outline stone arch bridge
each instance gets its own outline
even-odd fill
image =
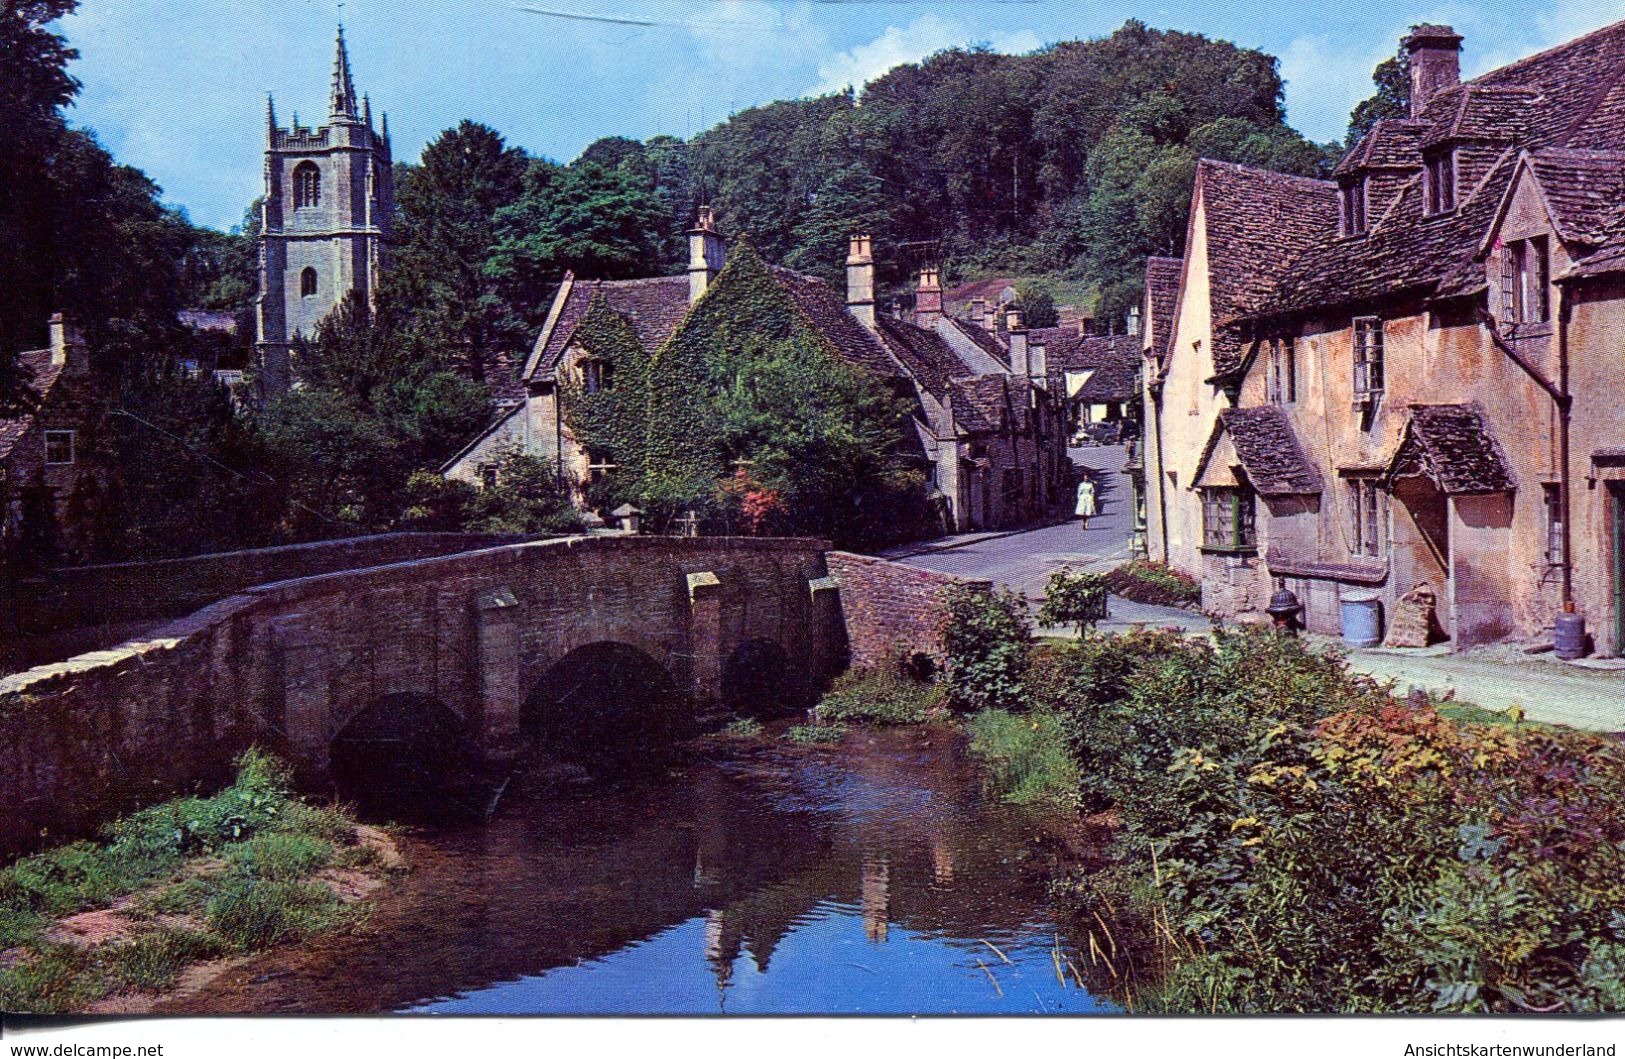
[[[523,749],[529,724],[589,724],[592,711],[581,705],[597,693],[652,694],[678,731],[731,711],[750,712],[766,698],[789,708],[806,704],[847,661],[865,666],[898,649],[938,650],[935,594],[948,577],[833,551],[815,540],[590,536],[504,544],[254,584],[256,569],[234,554],[205,561],[231,560],[232,594],[122,644],[9,676],[0,681],[0,855],[88,827],[117,811],[223,778],[236,754],[257,743],[286,754],[309,781],[328,779],[344,737],[432,719],[462,736],[480,763],[501,765]],[[131,592],[135,566],[64,572],[55,581],[83,594],[105,584],[110,609]],[[184,577],[171,563],[151,583],[153,592]]]

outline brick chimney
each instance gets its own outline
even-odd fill
[[[1463,39],[1451,26],[1424,24],[1413,27],[1411,33],[1402,40],[1401,45],[1408,59],[1410,79],[1410,117],[1419,117],[1433,97],[1439,93],[1458,84],[1460,80],[1460,46]]]
[[[927,329],[933,329],[942,316],[942,290],[939,271],[935,268],[924,268],[919,274],[915,308],[915,322],[917,326]]]
[[[688,232],[689,244],[688,274],[690,282],[690,303],[698,302],[725,263],[725,250],[723,238],[717,231],[712,209],[708,206],[701,206],[698,210],[696,226]]]
[[[79,328],[62,313],[58,312],[49,317],[51,364],[60,368],[65,375],[84,375],[89,369],[89,356]]]
[[[874,280],[874,265],[871,236],[867,235],[855,235],[850,238],[849,255],[846,261],[847,287],[847,305],[850,312],[866,327],[872,330],[876,327]]]
[[[1030,376],[1028,336],[1022,312],[1018,307],[1010,306],[1005,309],[1004,316],[1008,337],[1013,375],[1024,377]]]

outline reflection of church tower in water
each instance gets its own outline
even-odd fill
[[[278,127],[273,102],[268,99],[257,330],[257,349],[264,393],[274,394],[287,388],[290,380],[289,351],[296,335],[310,336],[319,322],[351,292],[360,292],[372,305],[383,268],[393,209],[392,164],[387,115],[379,132],[374,130],[369,100],[355,94],[342,27],[337,38],[327,123],[315,128],[302,127],[296,113],[289,128]]]
[[[865,854],[862,867],[861,898],[861,909],[866,939],[875,942],[886,942],[889,934],[890,902],[890,865],[883,855]]]

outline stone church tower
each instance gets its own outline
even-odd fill
[[[290,383],[290,347],[297,334],[312,335],[317,323],[354,290],[373,302],[382,270],[386,265],[393,207],[392,163],[386,114],[380,132],[374,130],[369,100],[355,95],[341,26],[338,33],[327,124],[314,128],[301,127],[296,113],[289,129],[278,126],[272,101],[268,100],[258,308],[258,350],[265,394],[283,392]]]

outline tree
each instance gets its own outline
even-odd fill
[[[397,182],[397,245],[390,270],[385,275],[382,297],[410,312],[412,329],[446,364],[464,367],[477,380],[485,379],[491,350],[521,343],[528,328],[499,296],[485,266],[497,242],[496,213],[520,199],[531,160],[521,149],[508,147],[499,133],[467,119],[429,143],[418,165],[406,168]]]
[[[1402,49],[1395,57],[1385,60],[1374,69],[1372,79],[1376,89],[1374,95],[1356,105],[1351,114],[1344,147],[1352,149],[1378,121],[1387,118],[1403,118],[1409,115],[1410,92],[1409,58]]]

